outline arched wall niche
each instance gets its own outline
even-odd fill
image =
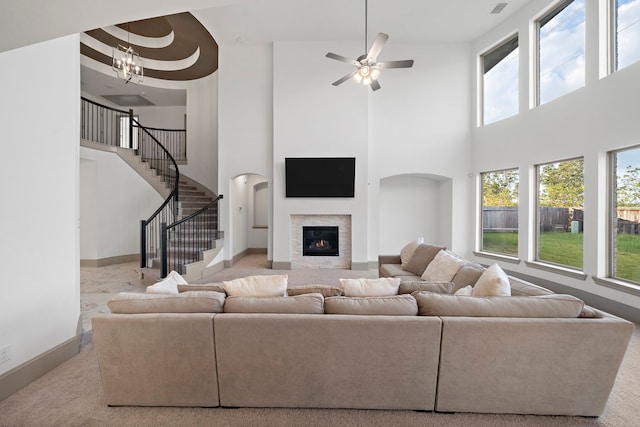
[[[452,232],[452,178],[433,174],[418,174],[413,173],[394,175],[380,179],[379,200],[379,254],[399,254],[401,248],[410,241],[423,237],[425,242],[450,247]]]

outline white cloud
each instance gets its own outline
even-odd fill
[[[519,49],[515,49],[511,53],[484,75],[484,124],[491,123],[509,117],[518,113],[518,69]]]

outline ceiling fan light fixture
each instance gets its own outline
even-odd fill
[[[371,79],[376,80],[377,80],[380,74],[380,70],[376,68],[372,68],[370,71],[370,75]]]

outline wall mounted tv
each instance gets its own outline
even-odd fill
[[[323,158],[285,158],[285,177],[286,197],[338,197],[353,198],[355,185],[355,158],[321,157]]]

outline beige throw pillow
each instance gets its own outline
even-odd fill
[[[476,297],[497,296],[511,296],[511,289],[509,279],[504,271],[500,267],[499,265],[494,263],[483,272],[473,288],[472,296]]]
[[[467,286],[459,289],[454,293],[454,295],[459,296],[472,296],[473,289],[474,288],[470,285]]]
[[[401,278],[389,278],[367,279],[362,278],[360,279],[339,279],[340,284],[345,296],[352,297],[381,296],[386,296],[397,295]]]
[[[286,295],[288,275],[265,275],[263,276],[250,276],[229,281],[223,281],[223,286],[225,291],[228,296],[259,297],[274,297]]]
[[[401,266],[404,268],[415,251],[420,244],[424,243],[424,239],[421,237],[413,241],[404,246],[401,250],[400,254],[401,262]]]
[[[427,281],[443,281],[447,282],[451,281],[458,271],[466,262],[447,250],[441,250],[428,265],[422,275],[422,280]]]

